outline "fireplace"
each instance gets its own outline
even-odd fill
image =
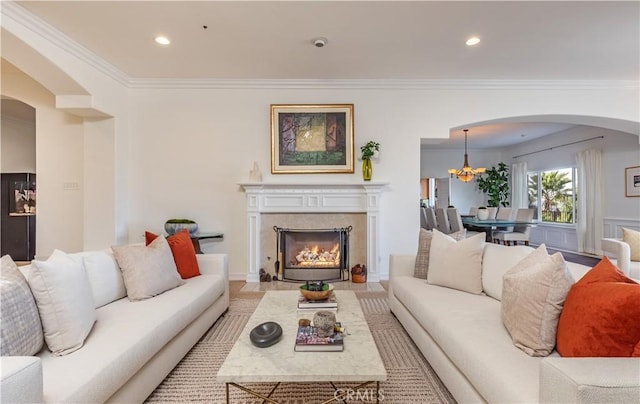
[[[276,255],[277,259],[275,266],[280,278],[284,280],[301,281],[334,280],[348,280],[349,234],[353,230],[351,226],[344,228],[318,229],[291,229],[274,226],[273,228],[276,233]]]

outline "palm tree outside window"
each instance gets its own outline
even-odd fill
[[[533,172],[529,172],[527,177],[528,185],[529,207],[534,209],[534,218],[542,222],[564,224],[571,224],[575,223],[576,199],[576,177],[577,177],[575,168],[561,168],[561,169]]]

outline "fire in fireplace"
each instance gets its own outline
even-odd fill
[[[277,251],[276,272],[280,273],[283,280],[300,280],[305,281],[343,279],[348,279],[348,236],[352,228],[314,229],[287,229],[274,226],[274,230],[277,234]]]

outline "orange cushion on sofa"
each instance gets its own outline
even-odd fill
[[[200,275],[199,269],[194,247],[190,237],[188,231],[183,229],[183,230],[168,237],[167,240],[172,252],[175,263],[182,279],[186,279]],[[159,236],[150,232],[145,232],[145,242],[146,246]]]
[[[627,277],[605,257],[573,286],[567,296],[559,321],[557,333],[557,350],[561,356],[572,357],[640,357],[640,285]]]

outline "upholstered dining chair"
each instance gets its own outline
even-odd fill
[[[441,232],[447,234],[451,233],[450,225],[449,222],[447,214],[444,208],[436,208],[435,211],[436,218],[437,222],[437,226],[436,228]]]
[[[421,228],[423,228],[429,230],[426,218],[426,207],[422,206],[420,208],[420,222]]]
[[[426,230],[431,230],[435,228],[437,228],[437,222],[435,213],[434,208],[430,207],[426,207],[425,210],[427,226]]]
[[[513,211],[512,208],[506,207],[500,207],[497,213],[495,218],[498,220],[508,220],[512,219],[512,215]],[[509,226],[511,227],[497,227],[496,231],[512,231],[514,230],[513,226]],[[494,243],[499,241],[494,237],[492,241],[494,242]]]
[[[513,231],[494,231],[492,237],[503,244],[510,245],[513,241],[513,245],[517,245],[519,241],[523,241],[525,245],[529,246],[529,241],[531,226],[527,224],[516,224]],[[534,213],[533,209],[528,209],[518,209],[515,220],[523,222],[530,222],[533,218]]]
[[[473,217],[477,217],[478,209],[478,207],[471,207],[469,210],[469,215],[472,215]]]
[[[493,220],[496,219],[496,215],[498,211],[498,208],[496,207],[488,207],[487,209],[489,214],[488,218],[489,220]]]
[[[452,233],[455,232],[459,231],[463,229],[463,225],[461,217],[459,213],[458,212],[457,208],[448,208],[447,210],[447,214],[450,226],[450,230]]]

